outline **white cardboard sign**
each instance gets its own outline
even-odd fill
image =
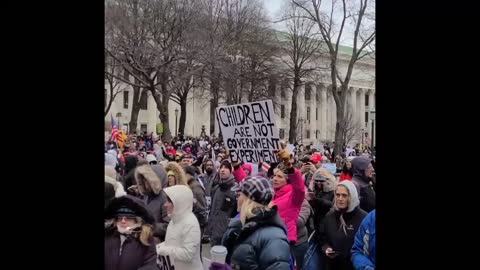
[[[216,118],[222,134],[225,145],[230,152],[232,162],[244,161],[243,162],[257,163],[261,161],[272,162],[277,162],[275,151],[281,149],[278,129],[275,124],[273,102],[269,100],[218,107],[216,110]]]

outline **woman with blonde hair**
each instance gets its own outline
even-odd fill
[[[240,218],[234,218],[230,222],[222,240],[222,244],[227,248],[228,252],[226,263],[231,264],[233,269],[278,269],[285,270],[290,269],[289,258],[290,260],[290,248],[287,236],[287,230],[279,215],[277,206],[268,207],[274,196],[274,190],[269,180],[263,177],[258,176],[248,177],[231,190],[237,192],[237,209],[240,213]]]
[[[342,270],[354,270],[351,258],[351,249],[354,243],[355,235],[359,229],[362,220],[366,217],[367,213],[359,207],[360,202],[356,186],[352,181],[342,181],[335,187],[334,194],[335,194],[333,208],[325,217],[319,231],[319,242],[322,246],[321,250],[326,257],[327,269]]]
[[[104,257],[105,261],[104,270],[153,270],[157,268],[156,263],[156,252],[153,237],[153,225],[155,221],[151,214],[145,207],[142,201],[132,196],[125,196],[113,199],[105,209],[105,234]]]
[[[167,172],[168,180],[167,187],[173,186],[176,185],[187,185],[187,178],[184,169],[176,162],[168,162],[168,163],[165,168]]]

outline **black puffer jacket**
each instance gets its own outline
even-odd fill
[[[263,270],[286,270],[290,269],[289,261],[290,255],[290,248],[288,240],[286,227],[277,212],[277,208],[275,205],[270,211],[259,213],[254,217],[246,220],[246,224],[242,227],[240,219],[236,218],[231,220],[227,230],[222,241],[222,245],[227,246],[228,252],[227,263],[231,264],[233,269],[248,270],[252,269]]]
[[[367,212],[369,212],[375,209],[376,201],[376,196],[375,192],[373,188],[370,184],[371,179],[365,176],[365,171],[371,162],[370,159],[362,157],[357,157],[352,160],[352,168],[353,174],[352,181],[356,183],[357,185],[359,195],[360,203],[360,208]]]
[[[212,246],[215,245],[219,245],[224,234],[228,226],[229,219],[235,216],[237,212],[236,210],[237,206],[236,200],[236,196],[235,192],[231,190],[235,183],[235,179],[233,175],[229,175],[231,176],[226,180],[224,180],[220,183],[213,183],[211,191],[211,209],[209,215],[207,227],[206,231],[210,238]]]
[[[333,259],[326,258],[327,264],[327,269],[338,270],[354,270],[353,264],[351,262],[351,251],[354,241],[355,235],[359,228],[362,221],[365,217],[368,214],[357,206],[352,212],[344,213],[343,216],[346,226],[347,235],[340,227],[340,212],[332,209],[325,217],[322,223],[321,228],[319,231],[319,242],[322,247],[322,254],[325,254],[325,250],[329,247],[336,251],[339,255]]]
[[[332,204],[334,197],[333,191],[328,192],[318,191],[314,191],[315,197],[311,200],[309,202],[313,209],[314,215],[314,228],[318,228],[325,216],[330,210],[332,208]]]

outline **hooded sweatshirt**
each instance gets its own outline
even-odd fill
[[[203,270],[203,265],[200,258],[200,240],[201,238],[200,227],[196,217],[192,212],[193,198],[193,194],[189,187],[182,185],[177,185],[166,188],[165,192],[172,202],[173,206],[173,212],[171,215],[171,220],[167,229],[165,241],[157,246],[157,253],[162,256],[168,256],[175,267],[175,270]]]
[[[349,197],[348,208],[344,210],[339,209],[335,203],[334,205],[334,209],[328,213],[323,221],[323,226],[320,227],[319,233],[320,243],[323,243],[322,252],[324,255],[327,248],[331,248],[338,254],[334,259],[326,258],[329,267],[326,269],[352,270],[354,269],[351,261],[351,249],[353,245],[355,235],[359,228],[362,221],[367,214],[367,213],[358,207],[360,203],[358,196],[357,190],[354,183],[350,181],[341,181],[338,186],[344,186],[348,191]]]
[[[149,210],[153,213],[155,219],[154,236],[163,241],[166,232],[166,228],[170,219],[167,215],[166,209],[164,209],[164,205],[167,200],[165,193],[163,190],[167,185],[167,174],[163,166],[156,164],[158,165],[143,165],[136,168],[135,175],[136,182],[140,191],[143,195],[143,198],[147,208]],[[151,188],[151,190],[147,191],[146,187],[147,183]]]
[[[353,175],[352,180],[357,184],[359,188],[358,190],[360,198],[360,207],[365,211],[369,212],[375,209],[376,200],[376,196],[375,192],[369,183],[370,179],[365,176],[365,171],[368,167],[371,161],[367,158],[363,157],[358,157],[352,160],[352,169]]]

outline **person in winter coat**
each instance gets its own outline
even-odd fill
[[[167,185],[167,175],[165,169],[160,165],[143,165],[136,168],[135,173],[135,177],[138,189],[145,202],[147,209],[151,211],[155,219],[154,233],[154,237],[157,237],[156,242],[160,242],[164,240],[167,225],[170,220],[163,206],[166,201],[166,196],[163,190]]]
[[[135,176],[135,169],[137,166],[138,162],[138,158],[135,156],[130,155],[125,157],[125,176],[123,177],[123,181],[124,187],[127,193],[131,195],[137,195],[133,191],[129,190],[130,187],[136,185]]]
[[[107,182],[104,183],[105,189],[104,197],[105,203],[104,205],[106,209],[106,207],[110,202],[112,200],[115,198],[115,193],[114,186],[111,184]]]
[[[319,168],[314,174],[309,188],[312,192],[307,193],[308,200],[313,209],[314,215],[314,228],[317,229],[321,223],[327,213],[329,212],[333,205],[334,195],[334,189],[337,184],[336,178],[329,172],[323,168]]]
[[[157,255],[155,249],[153,237],[153,225],[155,221],[151,213],[145,207],[142,201],[136,198],[127,195],[112,200],[105,210],[105,221],[104,268],[106,270],[153,270],[157,269],[156,260]]]
[[[206,159],[202,166],[203,176],[202,174],[203,183],[206,190],[212,180],[216,173],[216,169],[214,163],[214,161],[210,159]]]
[[[186,175],[185,174],[184,170],[179,163],[175,162],[168,162],[167,166],[165,168],[167,172],[168,179],[168,183],[167,185],[168,187],[176,185],[187,185]]]
[[[251,176],[252,172],[252,166],[250,164],[246,163],[242,165],[241,165],[246,175],[247,176]]]
[[[351,260],[355,270],[375,270],[376,254],[376,210],[372,210],[363,220],[357,233],[356,232],[354,243],[351,251],[352,255]]]
[[[348,159],[345,159],[342,170],[342,173],[340,174],[339,181],[350,180],[352,179],[353,175],[352,164],[351,159],[346,158]]]
[[[226,160],[222,162],[218,176],[220,176],[211,183],[212,186],[210,195],[212,202],[211,209],[209,215],[206,231],[206,234],[210,237],[210,241],[212,246],[220,244],[224,233],[228,225],[229,219],[236,215],[236,201],[235,192],[230,189],[236,184],[235,178],[232,173],[233,167],[229,161]]]
[[[322,223],[321,229],[319,230],[320,238],[320,242],[322,246],[322,252],[327,258],[327,269],[334,270],[354,270],[351,258],[351,249],[353,245],[355,235],[367,213],[359,207],[360,202],[358,196],[357,190],[353,182],[349,181],[344,181],[339,183],[335,189],[335,197],[334,208],[325,217]]]
[[[252,269],[263,270],[286,270],[290,269],[289,261],[290,257],[290,249],[285,225],[279,216],[277,206],[270,207],[268,206],[274,196],[274,191],[270,182],[267,178],[255,176],[249,176],[242,182],[233,189],[238,195],[237,209],[240,213],[240,218],[235,218],[231,220],[225,233],[221,244],[227,248],[228,253],[226,262],[232,265],[232,269],[248,270]]]
[[[297,220],[297,241],[293,247],[293,252],[295,259],[295,264],[299,270],[303,268],[303,262],[304,256],[308,248],[309,230],[306,228],[310,225],[308,224],[310,217],[313,213],[312,208],[309,203],[305,198],[301,207],[300,213]]]
[[[187,183],[192,191],[194,196],[193,203],[193,212],[197,218],[202,232],[202,234],[207,223],[207,219],[208,219],[206,202],[205,197],[205,191],[204,189],[198,180],[197,174],[196,172],[196,168],[192,166],[189,166],[185,168]]]
[[[119,197],[126,195],[128,195],[127,194],[124,189],[120,182],[111,177],[107,175],[105,175],[105,183],[107,183],[111,184],[114,189],[114,196],[118,198]]]
[[[363,157],[357,157],[352,160],[352,167],[353,175],[352,180],[356,183],[359,188],[360,203],[360,207],[365,211],[369,212],[375,209],[376,200],[376,196],[375,192],[373,188],[370,184],[373,174],[373,167],[371,163],[370,159]]]
[[[303,202],[305,197],[305,187],[303,179],[299,169],[293,167],[291,156],[286,149],[282,149],[278,154],[278,160],[284,161],[273,170],[273,187],[275,191],[275,195],[273,200],[271,203],[277,206],[280,216],[287,226],[288,238],[291,244],[294,245],[297,241],[297,219]]]
[[[203,270],[203,265],[200,256],[200,241],[201,233],[197,218],[192,212],[193,200],[193,193],[187,186],[181,185],[177,185],[164,189],[167,196],[167,201],[165,207],[171,220],[167,229],[165,241],[161,243],[157,246],[157,252],[160,256],[160,261],[166,262],[170,261],[174,266],[176,270]]]

